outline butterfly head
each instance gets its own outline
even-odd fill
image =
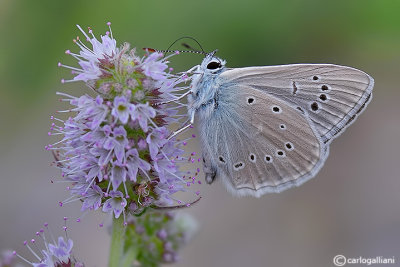
[[[206,55],[202,62],[200,67],[203,72],[208,73],[214,74],[218,73],[225,68],[226,61],[219,58],[215,56],[215,53],[218,51],[216,50],[212,52],[207,54]]]

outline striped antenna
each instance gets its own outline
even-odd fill
[[[151,48],[142,48],[150,52],[170,53],[177,53],[175,52],[184,53],[190,53],[199,54],[208,55],[211,53],[206,53],[203,49],[201,45],[195,38],[189,36],[186,36],[179,38],[172,43],[166,50],[159,50]],[[191,50],[170,50],[171,47],[176,43],[183,39],[190,39],[196,42],[197,43],[201,50],[201,51],[196,50],[189,46],[188,44],[184,43],[182,45]]]
[[[184,50],[161,50],[150,48],[143,48],[143,50],[151,52],[166,53],[177,53],[175,52],[184,53],[188,53],[201,54],[206,55],[209,53],[205,53],[201,51]]]
[[[169,50],[174,44],[183,39],[188,39],[192,40],[197,43],[200,48],[202,52],[201,54],[205,54],[205,55],[207,54],[204,50],[199,42],[194,38],[190,36],[186,36],[179,38],[172,43],[166,50]],[[198,51],[196,50],[195,50],[189,47],[189,49],[193,50],[194,51]]]

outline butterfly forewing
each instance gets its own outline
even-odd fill
[[[374,81],[369,75],[359,70],[349,67],[327,64],[296,64],[290,65],[255,67],[232,69],[223,72],[220,77],[224,82],[227,88],[235,86],[249,86],[252,88],[268,94],[286,102],[305,114],[309,117],[323,142],[327,143],[331,140],[340,132],[348,126],[366,105],[370,99]]]
[[[327,156],[327,148],[323,143],[316,130],[308,118],[294,106],[272,95],[243,84],[222,83],[219,91],[218,106],[209,118],[201,121],[202,140],[204,152],[207,156],[206,163],[212,165],[205,168],[215,170],[217,178],[221,178],[233,194],[258,196],[270,192],[279,192],[295,185],[299,185],[315,175],[322,165]]]

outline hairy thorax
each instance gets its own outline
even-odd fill
[[[218,110],[219,100],[219,94],[220,86],[219,77],[219,73],[217,74],[195,74],[192,83],[192,93],[187,100],[189,101],[188,110],[189,116],[194,113],[202,119],[208,119],[217,108]]]

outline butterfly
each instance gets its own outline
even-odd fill
[[[226,68],[226,61],[215,56],[216,51],[207,54],[201,63],[190,70],[192,74],[190,94],[188,98],[188,112],[191,123],[197,122],[203,155],[203,168],[207,183],[211,184],[214,180],[221,180],[232,194],[240,196],[250,196],[259,197],[267,193],[277,193],[302,184],[316,175],[323,165],[328,156],[330,143],[337,137],[351,124],[370,102],[374,83],[373,78],[362,71],[349,67],[330,64],[303,64],[234,68]]]

